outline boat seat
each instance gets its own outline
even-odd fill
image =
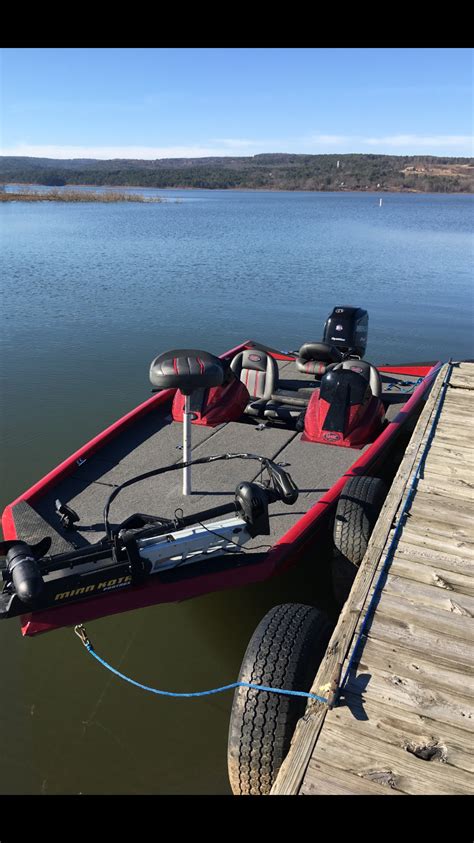
[[[286,423],[293,424],[306,409],[308,402],[306,402],[300,406],[271,399],[266,405],[264,412],[264,418],[270,420],[278,420]]]
[[[321,377],[337,363],[341,361],[342,355],[339,350],[327,343],[321,342],[306,342],[300,347],[298,356],[296,359],[296,367],[300,372],[314,376]]]
[[[272,356],[261,350],[249,349],[235,355],[230,364],[235,374],[245,384],[250,396],[250,400],[245,409],[245,413],[254,416],[263,416],[265,408],[273,393],[278,389],[278,365]]]
[[[364,360],[350,358],[339,363],[332,367],[333,371],[341,370],[341,369],[353,371],[360,375],[368,381],[373,395],[379,398],[381,397],[382,389],[382,383],[380,375],[375,366]]]
[[[270,420],[278,420],[288,423],[294,422],[307,407],[310,399],[308,397],[298,396],[293,397],[282,390],[272,395],[265,408],[264,417]],[[369,383],[372,394],[379,399],[382,391],[382,383],[379,372],[372,364],[357,358],[350,358],[337,363],[331,363],[325,368],[325,372],[341,370],[352,371],[360,375]]]
[[[208,352],[196,349],[175,349],[163,353],[156,357],[151,364],[149,373],[151,384],[156,388],[162,389],[171,388],[177,388],[185,395],[189,395],[196,390],[219,386],[223,383],[225,374],[224,366],[221,360]]]

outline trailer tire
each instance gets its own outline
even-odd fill
[[[304,713],[308,700],[304,697],[297,697],[237,687],[234,696],[230,720],[228,747],[228,768],[230,784],[235,795],[265,795],[269,793],[282,763],[288,751],[297,721]],[[289,603],[274,607],[261,621],[248,644],[239,675],[239,681],[288,690],[309,691],[332,633],[333,626],[324,613],[310,606]]]
[[[386,484],[379,477],[357,476],[349,479],[344,488],[337,506],[333,533],[334,545],[332,564],[332,579],[334,595],[338,603],[342,605],[347,599],[358,569],[366,552],[370,537],[384,502],[388,489]]]

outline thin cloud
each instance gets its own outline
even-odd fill
[[[2,149],[0,153],[5,156],[21,156],[60,159],[84,158],[105,160],[124,159],[152,160],[157,159],[252,156],[264,152],[282,152],[297,154],[334,153],[365,153],[377,151],[381,154],[397,154],[402,155],[427,154],[471,156],[474,150],[473,139],[470,135],[433,135],[399,134],[383,136],[363,136],[320,133],[283,139],[219,138],[211,139],[207,144],[160,146],[96,146],[74,145],[38,145],[24,142]]]
[[[183,158],[210,157],[224,155],[229,155],[229,150],[202,146],[181,146],[159,147],[137,146],[78,146],[40,145],[21,143],[13,147],[2,149],[1,154],[7,156],[22,156],[61,159],[88,158],[105,160],[116,159],[137,159],[150,160],[168,158]]]
[[[399,147],[414,146],[435,148],[444,147],[468,147],[473,145],[473,137],[466,135],[437,135],[423,136],[407,134],[376,138],[371,137],[364,139],[368,145],[401,146]]]
[[[411,155],[415,150],[427,153],[432,150],[455,153],[468,156],[473,154],[473,138],[468,135],[428,135],[402,134],[376,137],[372,136],[360,136],[317,134],[306,137],[307,144],[321,151],[329,146],[337,146],[339,150],[346,149],[353,151],[366,151],[378,146],[380,153],[388,153],[395,149],[402,154]]]
[[[251,139],[225,138],[216,138],[211,142],[222,145],[226,148],[246,149],[250,148],[261,147],[270,148],[274,142],[263,141],[259,141]]]

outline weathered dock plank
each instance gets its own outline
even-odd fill
[[[417,604],[416,600],[407,599],[399,594],[394,597],[384,588],[377,606],[377,612],[392,618],[396,617],[401,623],[422,625],[423,629],[465,640],[472,644],[474,640],[474,619],[469,615],[460,615],[443,611],[435,610],[424,605]]]
[[[362,779],[360,775],[335,767],[325,761],[324,766],[324,781],[321,780],[320,772],[321,766],[316,760],[310,760],[308,774],[300,791],[300,795],[353,795],[358,793],[367,795],[394,796],[401,796],[400,792],[387,787],[376,780]]]
[[[469,698],[474,692],[474,676],[469,673],[463,673],[452,667],[443,666],[438,664],[432,654],[414,657],[403,646],[395,646],[369,636],[365,640],[363,653],[360,659],[359,667],[362,672],[369,670],[378,671],[391,671],[394,675],[401,676],[420,682],[424,686]]]
[[[424,628],[421,623],[409,622],[378,611],[371,624],[370,631],[370,637],[377,638],[388,643],[393,642],[394,646],[404,646],[413,658],[417,656],[428,658],[435,652],[437,664],[456,668],[463,672],[474,671],[474,656],[472,643],[461,639]]]
[[[378,781],[376,775],[372,781],[369,777],[364,779],[359,775],[340,768],[334,767],[325,760],[324,765],[324,781],[321,781],[320,771],[322,766],[315,760],[311,759],[308,770],[308,774],[300,791],[300,795],[344,795],[359,795],[402,796],[400,792],[387,787]]]
[[[391,574],[387,576],[384,586],[384,593],[404,597],[417,605],[429,607],[474,618],[474,597],[457,592],[453,587],[449,589],[441,587],[434,581],[428,584],[422,584],[396,574],[391,566]]]
[[[472,699],[472,694],[468,697],[434,687],[431,683],[427,684],[405,675],[403,669],[398,672],[386,670],[375,670],[361,665],[355,676],[350,676],[346,687],[348,692],[353,694],[360,693],[362,688],[370,683],[370,697],[382,703],[386,702],[406,710],[412,711],[420,715],[427,715],[441,723],[451,724],[470,733],[466,738],[472,744],[474,729],[474,707]]]
[[[419,545],[414,545],[407,541],[401,541],[397,546],[394,558],[403,558],[418,563],[418,562],[435,565],[446,570],[459,570],[468,575],[474,575],[472,561],[458,554],[441,552],[431,549],[425,549]]]
[[[430,531],[426,522],[410,519],[408,523],[411,527],[405,527],[404,531],[404,535],[407,541],[413,545],[442,552],[451,555],[459,556],[474,560],[474,544],[469,539],[462,536],[458,537],[453,530],[452,536],[437,535]],[[419,532],[415,529],[419,524]]]
[[[446,459],[440,459],[438,455],[432,455],[430,454],[425,462],[424,473],[425,478],[433,474],[440,475],[449,479],[469,481],[474,477],[474,465],[470,463],[456,463],[450,462]]]
[[[410,508],[409,518],[419,513],[429,520],[435,520],[439,522],[445,520],[451,524],[463,526],[472,527],[472,507],[470,501],[465,502],[445,500],[441,501],[437,497],[430,494],[425,494],[418,488],[417,493]]]
[[[364,778],[370,782],[377,781],[403,793],[418,795],[435,792],[441,795],[472,794],[474,787],[474,775],[464,770],[458,770],[440,760],[426,761],[401,747],[390,745],[367,734],[354,734],[346,727],[333,728],[331,718],[327,718],[324,729],[320,734],[314,758],[322,766],[325,760],[334,765],[338,764],[345,769],[359,776],[363,785]],[[324,769],[320,769],[319,776],[324,775]],[[361,794],[369,791],[361,788]]]
[[[461,480],[449,479],[438,476],[427,475],[426,478],[419,481],[419,487],[422,491],[431,492],[435,495],[442,497],[447,497],[451,499],[459,498],[472,502],[474,499],[474,480]]]
[[[383,705],[369,698],[362,702],[359,695],[354,696],[347,694],[348,707],[340,707],[333,710],[332,719],[343,727],[349,720],[351,731],[356,735],[359,731],[366,733],[387,743],[413,750],[425,746],[444,747],[444,762],[459,769],[474,773],[474,755],[470,747],[466,747],[466,738],[465,731],[451,724],[441,723],[424,714],[419,714],[384,703]]]
[[[474,596],[474,578],[471,573],[469,577],[459,573],[455,563],[450,567],[442,567],[433,565],[432,560],[420,558],[416,560],[410,559],[403,559],[396,555],[392,562],[390,570],[393,575],[412,581],[436,587],[438,589],[445,590],[461,595]]]
[[[461,460],[464,464],[473,465],[474,467],[474,453],[466,451],[464,448],[457,446],[450,447],[450,446],[443,444],[437,437],[431,445],[429,451],[429,456],[441,458],[450,463],[457,460]]]

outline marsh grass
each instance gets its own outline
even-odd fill
[[[103,192],[99,191],[53,190],[55,189],[42,192],[38,191],[0,192],[0,201],[6,202],[11,201],[35,202],[42,201],[73,202],[126,202],[159,203],[164,200],[160,197],[146,197],[140,194],[125,193],[121,193],[117,191],[111,191]]]

